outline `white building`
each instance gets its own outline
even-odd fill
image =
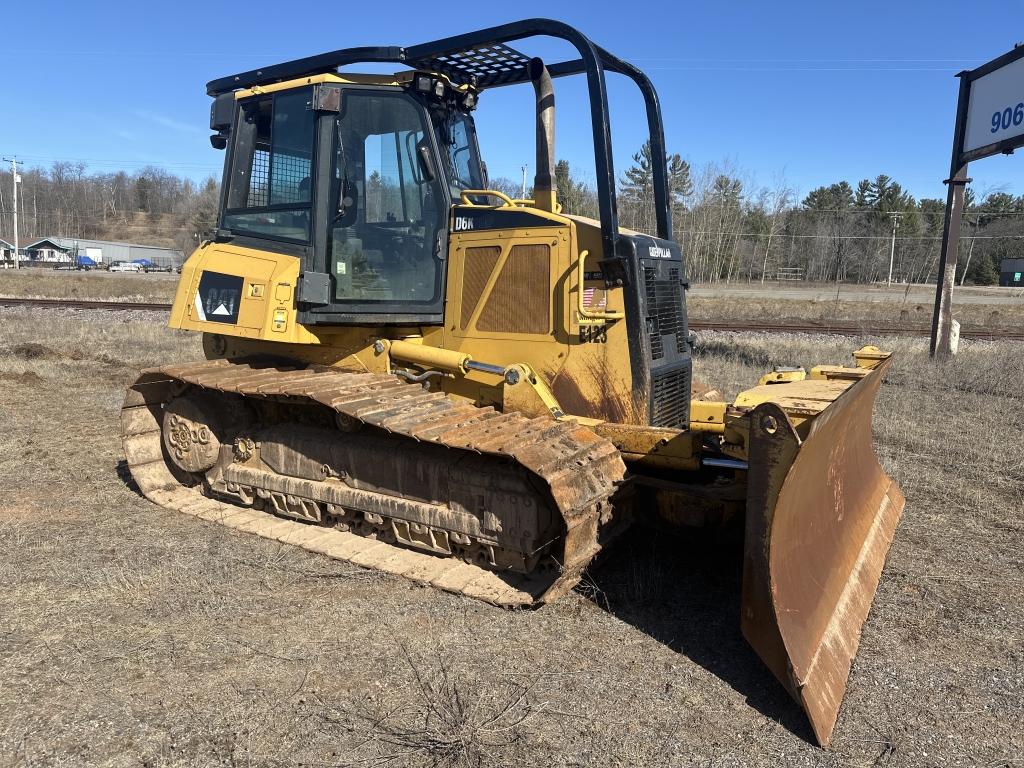
[[[87,257],[99,264],[109,265],[116,261],[128,262],[144,259],[161,266],[176,267],[183,262],[183,253],[175,249],[119,242],[92,240],[77,238],[46,237],[35,241],[25,246],[22,251],[27,254],[27,260],[31,262],[69,263],[79,256]]]

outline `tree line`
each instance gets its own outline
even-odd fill
[[[212,177],[199,184],[155,166],[145,167],[136,172],[90,173],[82,162],[55,162],[49,169],[35,168],[19,169],[19,234],[22,247],[36,239],[48,236],[119,241],[178,248],[187,254],[215,226],[220,184]],[[13,195],[11,170],[0,170],[0,236],[9,241],[13,239]]]
[[[930,282],[936,279],[946,201],[932,198],[917,199],[886,174],[852,184],[844,180],[815,188],[801,198],[783,181],[766,188],[751,185],[731,167],[711,163],[695,173],[679,154],[669,154],[667,161],[674,239],[682,245],[690,278],[694,282],[766,281],[780,278],[868,283],[888,280],[891,271],[893,282]],[[1024,248],[1024,197],[993,191],[980,199],[968,188],[958,259],[958,283],[984,285],[997,283],[1001,259],[1020,257]],[[649,145],[643,145],[617,183],[619,226],[647,233],[656,232],[653,187],[653,165]],[[596,192],[563,159],[556,166],[557,197],[566,212],[597,218],[598,209]],[[522,190],[510,180],[496,180],[495,185],[516,197]]]
[[[692,282],[776,280],[780,275],[807,280],[867,283],[888,280],[891,260],[893,281],[928,282],[936,279],[945,205],[940,199],[916,199],[890,176],[881,175],[855,183],[839,181],[813,189],[801,199],[784,181],[768,187],[752,186],[734,167],[710,164],[695,172],[678,153],[667,158],[674,238],[682,244]],[[199,184],[154,166],[131,173],[88,173],[84,163],[56,162],[49,169],[33,168],[20,171],[20,228],[22,245],[44,236],[118,240],[180,248],[186,254],[215,227],[220,184],[212,177]],[[996,284],[1001,260],[1020,256],[1024,242],[1024,197],[996,191],[977,199],[969,187],[958,260],[958,281],[968,284]],[[632,163],[617,181],[620,226],[652,234],[655,230],[652,159],[648,144],[632,156]],[[565,211],[596,218],[598,213],[596,190],[566,160],[560,160],[555,173],[559,201]],[[13,223],[10,170],[0,170],[0,237],[12,240]],[[491,186],[516,198],[522,193],[519,184],[507,179],[494,179]]]

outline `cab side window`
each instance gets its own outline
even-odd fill
[[[312,177],[316,113],[311,108],[312,89],[305,88],[252,99],[242,103],[236,131],[231,175],[222,226],[236,232],[306,243],[311,239]]]

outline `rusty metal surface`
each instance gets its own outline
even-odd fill
[[[845,391],[814,420],[803,442],[780,407],[772,402],[760,404],[751,414],[750,471],[748,478],[747,520],[741,624],[746,639],[806,711],[819,743],[827,745],[838,714],[850,669],[905,499],[897,484],[882,471],[872,444],[872,409],[888,360],[871,373]]]
[[[207,519],[242,521],[238,513],[262,515],[266,523],[243,528],[259,535],[286,536],[300,546],[333,542],[327,554],[371,567],[387,550],[388,571],[500,605],[519,606],[547,602],[572,588],[585,567],[600,549],[599,524],[608,516],[612,496],[625,477],[625,465],[613,444],[576,423],[498,413],[493,408],[477,408],[383,374],[341,372],[331,369],[292,368],[218,360],[146,370],[128,390],[122,412],[122,438],[129,467],[142,492],[156,503],[183,511],[193,509],[210,510]],[[545,488],[566,526],[558,559],[560,568],[531,577],[493,572],[450,558],[444,560],[360,537],[344,531],[309,526],[207,498],[164,458],[160,426],[163,405],[185,384],[210,392],[236,393],[248,397],[323,405],[346,417],[400,437],[513,462],[530,472],[540,488]],[[351,538],[374,544],[376,555],[370,565],[351,554],[364,551]],[[423,562],[423,556],[446,563],[441,578],[432,564]],[[296,525],[319,532],[315,541],[293,529]]]

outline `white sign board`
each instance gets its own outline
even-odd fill
[[[1024,57],[971,81],[963,147],[962,152],[967,153],[1006,140],[1024,136]]]
[[[98,263],[100,263],[103,261],[102,250],[101,248],[87,247],[85,250],[85,255],[93,260]]]

